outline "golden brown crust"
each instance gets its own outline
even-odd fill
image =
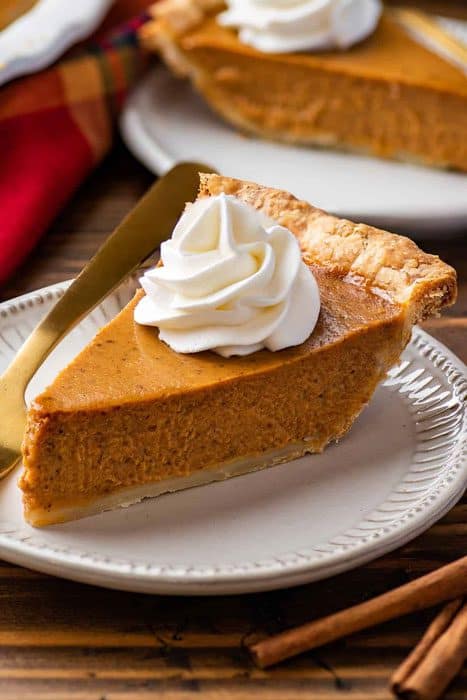
[[[206,15],[219,10],[223,5],[222,0],[161,0],[150,7],[149,12],[154,21],[146,23],[140,30],[140,36],[143,44],[149,49],[158,48],[160,34],[166,32],[173,36],[179,36],[201,24]]]
[[[314,453],[319,453],[323,449],[307,440],[303,440],[281,449],[270,450],[259,456],[247,456],[224,462],[215,466],[197,470],[188,475],[180,477],[166,478],[136,486],[124,487],[113,492],[104,494],[95,494],[90,498],[75,496],[61,503],[54,503],[52,508],[45,507],[34,495],[24,494],[24,517],[31,526],[40,527],[66,522],[90,516],[119,507],[127,507],[144,499],[157,497],[165,493],[173,493],[184,489],[196,487],[258,471]],[[26,482],[22,487],[27,487]]]
[[[455,270],[435,256],[425,253],[410,239],[361,223],[356,223],[333,216],[303,201],[286,192],[215,174],[200,174],[200,196],[211,196],[224,192],[240,198],[291,230],[299,238],[304,258],[347,280],[387,296],[392,302],[405,307],[411,323],[415,323],[439,312],[442,308],[455,302],[457,291]]]
[[[161,0],[148,8],[153,19],[142,26],[138,33],[141,45],[148,50],[154,52],[159,52],[175,74],[181,77],[191,76],[196,80],[194,75],[195,69],[187,59],[177,45],[177,38],[200,25],[208,14],[217,12],[223,5],[222,0]]]

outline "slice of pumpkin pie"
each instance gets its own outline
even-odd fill
[[[367,226],[336,218],[282,191],[216,175],[202,175],[198,199],[185,210],[170,239],[161,248],[162,265],[147,272],[134,299],[109,323],[30,406],[24,445],[24,471],[20,480],[26,520],[36,527],[75,519],[149,497],[242,474],[323,450],[330,441],[341,438],[370,399],[377,385],[396,362],[410,337],[412,325],[455,301],[456,281],[455,271],[436,257],[424,253],[409,239]]]
[[[381,0],[335,0],[280,2],[270,0],[160,0],[149,9],[153,19],[140,29],[143,46],[159,54],[175,74],[189,79],[207,102],[224,120],[243,131],[270,139],[293,143],[331,147],[434,166],[467,170],[467,48],[447,34],[430,16],[411,10],[380,9]]]

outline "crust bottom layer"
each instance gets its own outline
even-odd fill
[[[319,451],[308,440],[286,446],[278,450],[273,450],[258,456],[243,457],[192,473],[188,476],[166,479],[151,483],[122,489],[86,502],[62,504],[49,510],[38,508],[27,511],[24,515],[31,526],[39,527],[71,521],[98,514],[102,512],[120,507],[128,507],[145,499],[225,480],[232,477],[244,475],[296,459],[310,453],[315,453]]]

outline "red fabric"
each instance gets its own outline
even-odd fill
[[[115,29],[103,39],[102,28],[98,34],[100,44],[93,43],[89,51],[75,49],[57,65],[37,74],[18,79],[0,88],[0,285],[4,282],[31,251],[39,238],[93,167],[98,163],[110,146],[116,107],[120,110],[129,87],[127,75],[138,76],[146,62],[135,41],[135,32],[145,18],[140,18],[116,30],[112,21],[120,22],[141,9],[142,3],[134,0],[119,0],[105,23],[106,30]]]
[[[0,170],[0,284],[8,277],[30,251],[56,214],[64,205],[73,191],[93,166],[93,157],[89,145],[71,118],[65,107],[58,107],[39,114],[20,115],[0,123],[0,150],[4,163]]]
[[[133,17],[143,14],[151,3],[151,0],[117,0],[112,6],[101,26],[97,31],[95,35],[97,40],[105,38],[108,33],[112,32],[115,28],[131,19]]]

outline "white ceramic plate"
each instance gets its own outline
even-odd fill
[[[17,471],[0,483],[0,557],[34,569],[85,582],[134,591],[179,594],[218,594],[265,590],[303,583],[349,569],[403,544],[435,522],[458,500],[467,484],[465,400],[467,389],[465,366],[445,348],[422,331],[417,329],[400,366],[391,374],[345,439],[321,455],[311,456],[255,474],[146,501],[137,505],[68,524],[35,530],[23,523]],[[0,372],[5,367],[37,321],[62,293],[67,284],[61,284],[0,305]],[[61,343],[35,377],[27,393],[30,400],[130,298],[135,286],[131,281],[102,304]]]
[[[432,235],[441,236],[467,228],[467,175],[327,150],[297,147],[246,137],[237,132],[213,114],[187,82],[174,79],[164,66],[159,66],[134,89],[121,118],[121,131],[126,143],[135,156],[156,174],[162,174],[177,161],[193,160],[211,164],[223,174],[250,180],[287,190],[323,209],[354,220],[360,220],[397,231],[409,232],[412,237]]]
[[[66,50],[75,43],[85,38],[98,26],[114,0],[79,0],[75,3],[68,0],[39,0],[31,10],[0,32],[0,85],[16,77],[43,69],[54,61]]]

